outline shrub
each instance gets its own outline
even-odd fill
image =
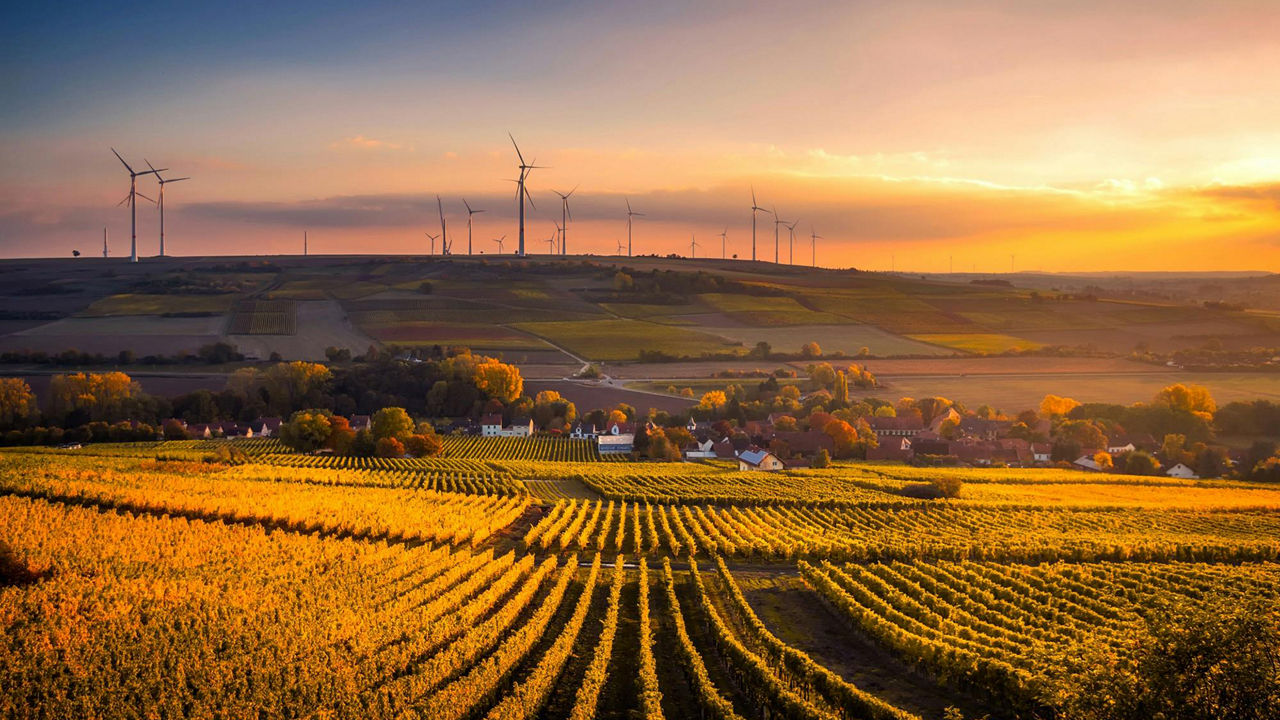
[[[388,458],[395,458],[404,456],[406,454],[405,447],[400,441],[393,437],[385,437],[378,440],[376,444],[376,453],[377,457]]]

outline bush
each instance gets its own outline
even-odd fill
[[[938,477],[928,482],[907,484],[900,492],[904,496],[921,499],[933,499],[956,498],[960,495],[963,484],[961,480],[955,477]]]
[[[403,444],[406,451],[415,457],[428,457],[438,455],[444,447],[436,433],[432,432],[412,435],[405,439]]]
[[[396,458],[404,456],[406,453],[404,445],[394,437],[385,437],[378,440],[376,444],[376,456],[383,458]]]
[[[831,461],[830,455],[826,448],[820,448],[813,461],[812,467],[820,469],[830,467]]]

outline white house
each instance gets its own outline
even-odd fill
[[[1107,452],[1112,455],[1117,455],[1135,451],[1137,448],[1131,441],[1121,445],[1108,445]]]
[[[1165,474],[1170,477],[1186,479],[1198,479],[1199,476],[1195,473],[1193,469],[1180,462],[1166,469]]]
[[[579,421],[574,424],[569,437],[576,439],[595,439],[599,433],[594,426]]]
[[[487,437],[531,437],[534,432],[534,424],[531,418],[519,418],[510,426],[503,426],[501,414],[488,414],[481,419],[481,435]]]
[[[483,416],[481,420],[481,435],[487,437],[497,437],[502,435],[503,426],[503,422],[501,414],[489,414]]]
[[[1045,443],[1032,443],[1031,448],[1034,462],[1039,463],[1047,463],[1051,461],[1052,445]]]
[[[757,448],[741,451],[738,456],[740,471],[776,471],[785,469],[783,462],[771,452]]]
[[[689,459],[698,459],[713,458],[717,457],[717,453],[715,449],[715,444],[709,437],[705,436],[700,440],[695,438],[692,445],[687,448],[684,453],[685,457]]]

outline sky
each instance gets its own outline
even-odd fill
[[[626,201],[635,209],[632,246],[639,253],[752,257],[751,193],[796,231],[758,214],[756,256],[780,261],[836,267],[931,272],[1214,270],[1280,270],[1280,3],[1273,0],[970,1],[553,3],[549,2],[185,3],[30,3],[6,9],[0,42],[0,257],[99,256],[105,226],[113,256],[129,253],[128,176],[109,148],[139,168],[149,162],[191,179],[166,189],[166,245],[171,255],[246,255],[300,252],[304,230],[313,253],[421,253],[438,230],[435,195],[442,197],[455,253],[467,251],[465,199],[474,209],[473,252],[516,247],[514,137],[536,168],[528,178],[527,252],[546,253],[562,210],[553,190],[575,190],[566,240],[570,253],[614,253],[627,238]],[[156,254],[159,222],[155,206],[138,202],[139,253]],[[142,176],[138,191],[155,198],[155,180]]]

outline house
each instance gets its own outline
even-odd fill
[[[570,437],[576,439],[595,439],[599,433],[597,429],[594,425],[589,425],[581,421],[576,421],[573,426],[570,433]]]
[[[871,428],[878,438],[891,437],[913,437],[922,431],[924,427],[921,417],[915,414],[910,414],[898,417],[883,417],[875,416],[869,419]]]
[[[685,427],[691,435],[696,435],[701,432],[709,432],[711,428],[711,423],[707,421],[695,421],[691,416]]]
[[[912,440],[912,445],[914,456],[924,455],[946,456],[955,454],[951,442],[941,439],[919,437]]]
[[[349,417],[349,425],[353,432],[358,432],[371,429],[371,416],[367,415],[353,415]]]
[[[965,436],[989,440],[995,440],[1006,434],[1011,426],[1010,422],[1006,421],[987,419],[971,416],[960,419],[959,428]]]
[[[943,425],[949,421],[953,421],[958,425],[962,419],[959,413],[953,408],[948,408],[946,411],[933,418],[928,425],[928,431],[941,435]]]
[[[1116,440],[1110,440],[1106,450],[1110,455],[1117,455],[1134,451],[1137,449],[1132,441],[1128,441],[1123,444],[1112,444],[1120,441]]]
[[[1170,477],[1186,479],[1198,479],[1199,477],[1194,470],[1180,462],[1166,469],[1165,475]]]
[[[1072,464],[1079,469],[1097,472],[1100,472],[1104,469],[1094,460],[1092,455],[1086,454],[1075,460]]]
[[[513,421],[512,425],[508,426],[503,425],[501,414],[487,414],[481,418],[481,435],[485,437],[529,437],[533,435],[535,427],[532,419],[527,417],[518,418]]]
[[[503,428],[503,420],[501,414],[486,414],[480,420],[481,435],[487,437],[496,437],[501,436]]]
[[[515,437],[529,437],[533,435],[535,431],[535,425],[531,417],[522,417],[514,419],[512,425],[503,431],[504,436]]]
[[[816,455],[820,450],[824,449],[831,453],[835,452],[835,444],[830,436],[819,430],[811,430],[807,431],[783,431],[775,432],[770,444],[779,443],[783,445],[790,454],[807,456]]]
[[[866,460],[871,461],[896,461],[905,462],[911,460],[914,455],[911,438],[906,437],[887,437],[876,447],[867,449]]]
[[[725,459],[732,459],[737,457],[740,450],[743,449],[736,446],[732,438],[725,437],[713,444],[713,450],[716,458]]]
[[[211,424],[200,423],[196,424],[191,424],[187,425],[187,430],[192,438],[200,438],[207,439],[213,437],[213,427]]]
[[[278,417],[271,417],[267,418],[259,418],[248,424],[253,436],[262,437],[274,437],[279,434],[279,430],[282,423],[282,419]]]
[[[786,469],[784,464],[774,453],[758,448],[753,448],[742,452],[738,456],[739,471],[776,471]]]
[[[716,444],[711,440],[710,436],[704,433],[693,440],[684,450],[684,456],[688,459],[707,459],[717,457]]]
[[[1048,443],[1031,443],[1031,450],[1034,462],[1039,463],[1047,463],[1051,462],[1052,445]]]

